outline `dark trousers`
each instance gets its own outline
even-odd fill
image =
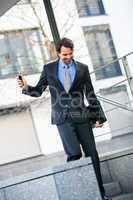
[[[96,148],[95,142],[92,129],[89,124],[85,123],[80,124],[76,123],[71,123],[67,122],[65,123],[57,126],[63,145],[64,149],[67,155],[67,160],[68,162],[74,160],[80,159],[82,156],[81,146],[86,158],[87,157],[91,157],[94,168],[98,183],[98,184],[102,195],[104,193],[104,189],[101,175],[99,158],[98,155]]]

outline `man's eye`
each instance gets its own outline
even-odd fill
[[[62,56],[72,56],[72,53],[68,53],[70,54],[62,54]]]

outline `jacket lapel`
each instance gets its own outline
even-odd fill
[[[54,64],[53,63],[52,72],[53,76],[58,86],[61,90],[64,90],[64,88],[58,77],[58,68],[59,60],[56,60]]]

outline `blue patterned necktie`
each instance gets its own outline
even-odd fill
[[[71,76],[69,72],[69,66],[64,66],[64,88],[67,93],[68,93],[72,83]]]

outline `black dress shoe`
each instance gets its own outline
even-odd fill
[[[111,198],[107,197],[109,196],[103,195],[102,200],[111,200]]]

